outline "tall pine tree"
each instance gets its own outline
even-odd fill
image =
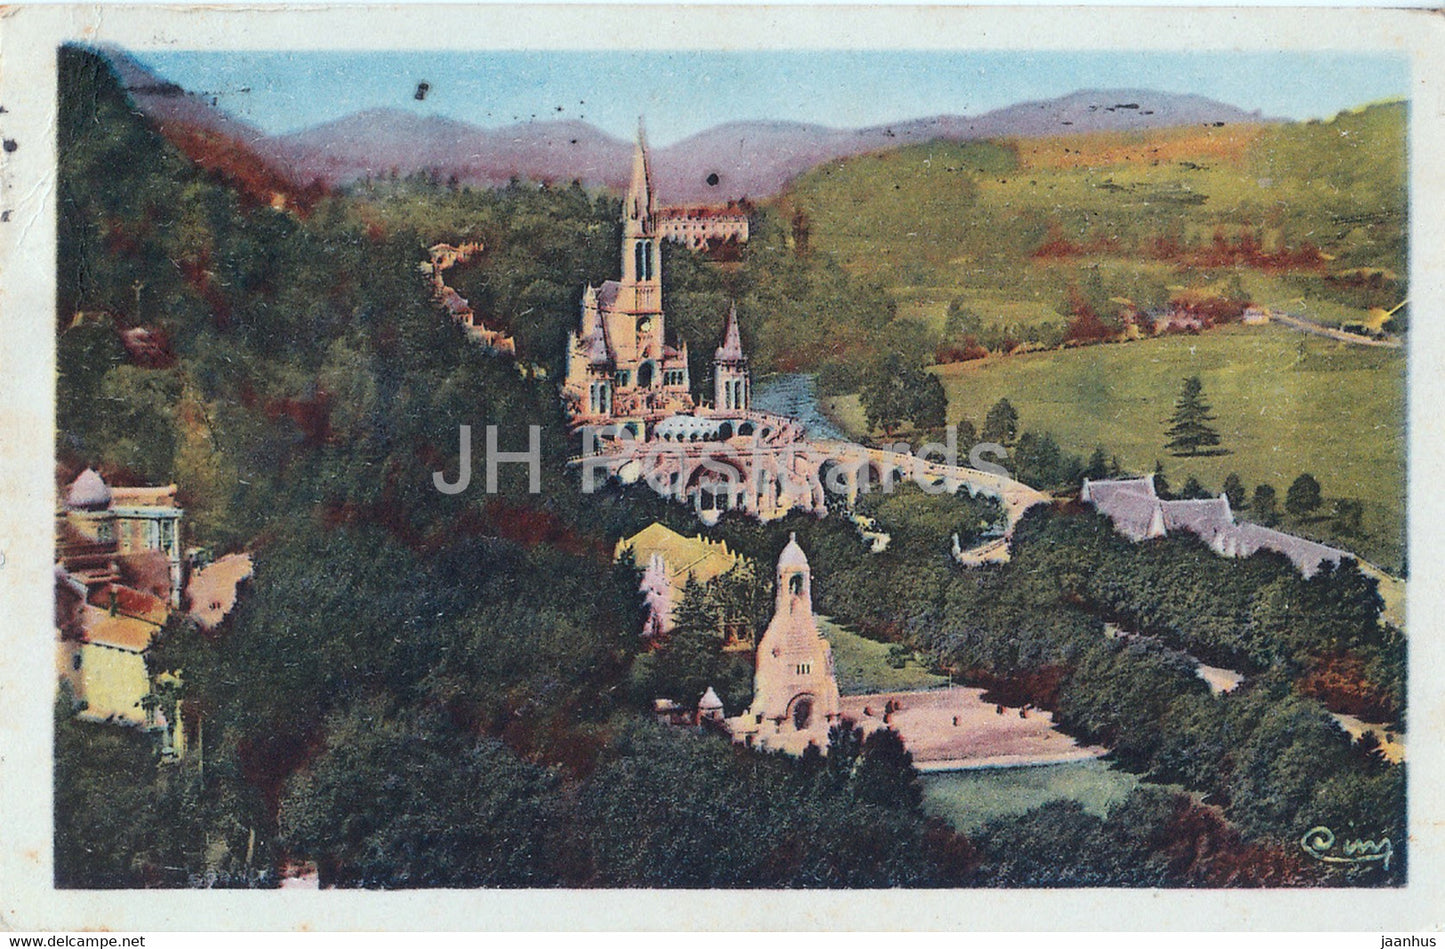
[[[1165,447],[1175,455],[1187,456],[1200,455],[1204,449],[1214,448],[1220,444],[1220,436],[1208,423],[1215,419],[1210,407],[1203,397],[1201,380],[1196,376],[1185,380],[1170,426],[1166,433],[1169,439]]]

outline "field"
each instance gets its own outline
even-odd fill
[[[1137,786],[1139,780],[1129,773],[1114,769],[1100,759],[1032,767],[983,769],[926,774],[923,778],[925,812],[948,821],[962,833],[976,831],[995,818],[1021,814],[1054,800],[1075,800],[1089,813],[1103,818]]]
[[[838,257],[851,271],[881,280],[899,301],[899,312],[939,331],[949,302],[958,299],[990,324],[1018,330],[1063,324],[1072,289],[1094,282],[1104,297],[1157,306],[1179,289],[1217,286],[1237,273],[1253,300],[1333,324],[1357,321],[1369,306],[1392,307],[1405,296],[1406,107],[1396,102],[1344,113],[1327,122],[1168,129],[1134,133],[1099,133],[992,143],[929,143],[822,165],[798,179],[781,201],[786,210],[800,209],[808,219],[812,245]],[[1198,255],[1219,239],[1234,242],[1246,234],[1263,255],[1318,246],[1320,258],[1304,265],[1272,266],[1259,261],[1241,266],[1203,263]],[[1071,250],[1058,254],[1038,252],[1049,240]],[[1379,277],[1367,285],[1349,283],[1361,271]]]
[[[841,694],[868,694],[882,692],[923,690],[945,685],[948,680],[927,670],[911,657],[902,669],[896,669],[888,665],[887,659],[890,646],[867,638],[834,623],[826,617],[818,616],[817,621],[819,629],[832,645],[837,680]]]
[[[1288,485],[1303,471],[1313,474],[1322,485],[1326,509],[1335,498],[1359,499],[1364,507],[1362,538],[1332,538],[1325,519],[1290,527],[1341,543],[1396,573],[1400,566],[1404,525],[1405,455],[1405,356],[1399,351],[1355,347],[1273,325],[1261,327],[1229,327],[1197,335],[1179,335],[1128,343],[986,359],[936,368],[948,392],[950,421],[966,418],[980,426],[989,407],[1005,397],[1019,410],[1021,430],[1051,433],[1064,449],[1086,456],[1097,446],[1118,457],[1126,471],[1147,472],[1161,459],[1170,484],[1177,488],[1191,475],[1216,492],[1228,473],[1239,473],[1250,493],[1261,482],[1274,486],[1282,503]],[[1165,429],[1184,377],[1199,375],[1227,455],[1177,459],[1165,452]],[[862,427],[856,396],[830,400],[823,407],[856,434]]]

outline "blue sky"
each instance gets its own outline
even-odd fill
[[[194,52],[131,51],[141,62],[187,89],[215,96],[222,107],[268,132],[287,132],[381,105],[446,116],[489,127],[533,119],[581,118],[618,137],[631,137],[639,114],[646,114],[650,138],[662,146],[727,120],[777,119],[853,128],[944,113],[975,114],[1021,101],[1052,97],[1084,88],[1128,88],[1199,94],[1271,116],[1297,119],[1327,117],[1343,109],[1409,94],[1408,59],[1374,54],[1257,52],[1139,53],[829,51],[817,52],[568,52],[564,51],[390,52]],[[432,87],[423,102],[413,96],[420,81]]]

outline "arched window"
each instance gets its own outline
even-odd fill
[[[796,730],[801,730],[807,729],[811,723],[813,704],[811,698],[803,697],[796,700],[792,712],[793,723]]]
[[[803,578],[801,574],[794,573],[788,580],[790,593],[794,595],[800,595],[803,591]]]
[[[652,241],[640,240],[634,244],[634,261],[636,278],[640,281],[651,280],[654,276],[654,254]]]

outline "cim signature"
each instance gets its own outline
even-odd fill
[[[1384,870],[1388,871],[1393,853],[1393,847],[1389,836],[1377,841],[1370,839],[1347,840],[1335,853],[1336,835],[1327,827],[1319,826],[1311,829],[1301,838],[1301,844],[1306,853],[1322,862],[1341,864],[1356,864],[1372,862],[1380,862]]]

